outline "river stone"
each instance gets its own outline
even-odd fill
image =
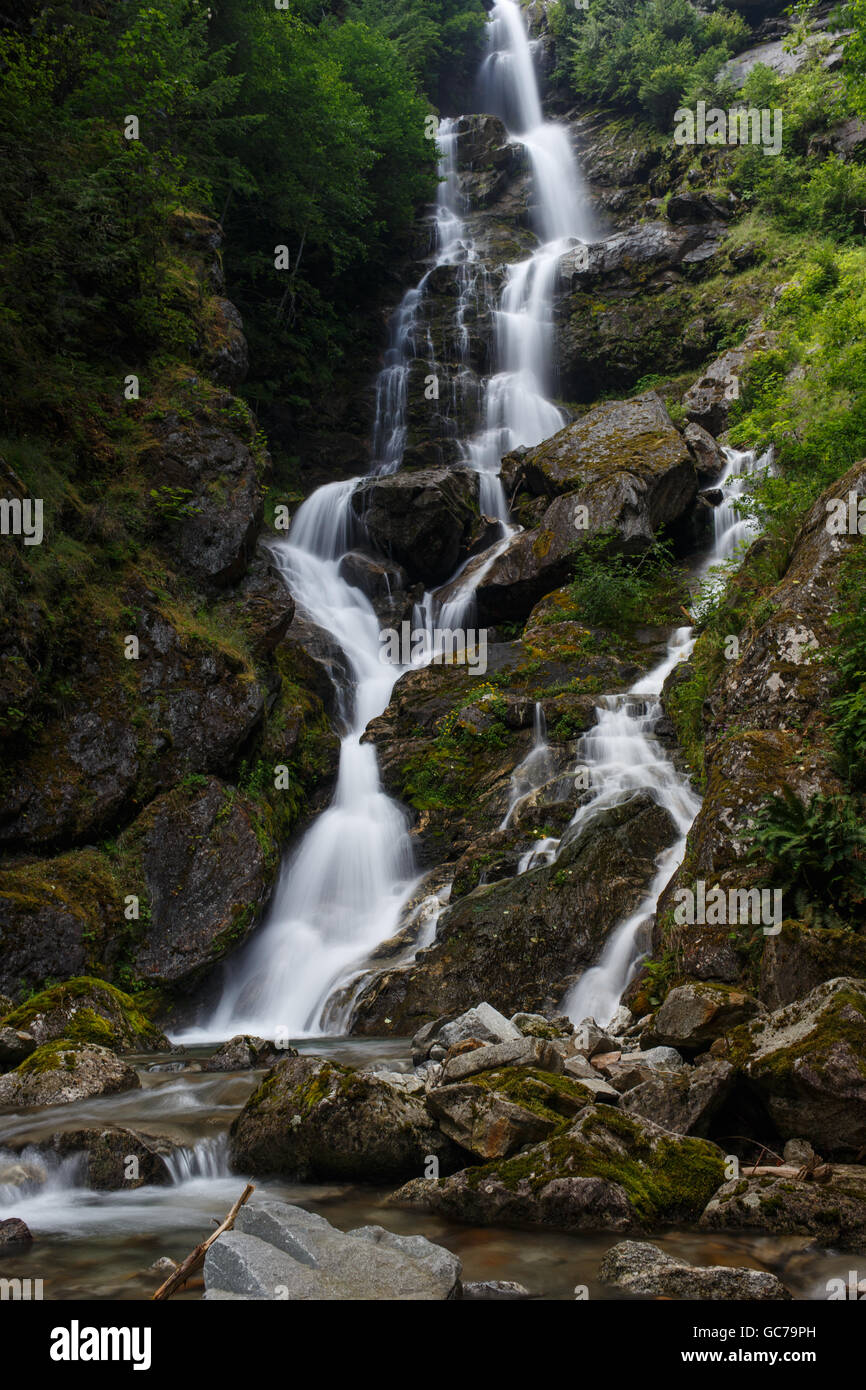
[[[478,1073],[504,1067],[531,1067],[557,1074],[564,1070],[564,1062],[561,1053],[546,1040],[521,1037],[517,1040],[488,1045],[450,1058],[444,1065],[442,1077],[444,1083],[457,1082]]]
[[[767,1175],[748,1176],[748,1171],[721,1186],[707,1204],[698,1224],[705,1229],[730,1231],[751,1230],[783,1235],[811,1235],[823,1244],[866,1255],[866,1168],[849,1165],[835,1166],[829,1184]]]
[[[406,1094],[377,1077],[313,1057],[301,1056],[282,1061],[266,1075],[230,1129],[230,1156],[233,1167],[251,1175],[277,1174],[299,1180],[334,1178],[388,1183],[424,1170],[428,1157],[436,1156],[445,1167],[455,1167],[459,1155],[449,1139],[442,1135],[426,1110],[422,1097]]]
[[[201,1071],[206,1072],[225,1072],[267,1067],[272,1067],[287,1056],[298,1055],[296,1049],[276,1049],[273,1043],[251,1035],[236,1035],[221,1046],[212,1056],[201,1063]]]
[[[568,1118],[577,1114],[594,1097],[586,1086],[564,1079],[555,1082],[551,1074],[538,1071],[507,1068],[502,1071],[486,1072],[468,1081],[436,1087],[427,1094],[427,1109],[447,1135],[463,1148],[484,1160],[507,1157],[526,1145],[535,1143],[564,1128]]]
[[[284,1203],[271,1201],[241,1209],[233,1230],[220,1236],[207,1251],[204,1270],[207,1299],[222,1296],[275,1300],[441,1300],[457,1296],[462,1262],[449,1252],[418,1236],[399,1236],[374,1225],[343,1234],[321,1217]]]
[[[806,1138],[823,1156],[843,1158],[860,1153],[866,1146],[866,980],[843,977],[818,985],[808,996],[738,1029],[731,1035],[729,1056],[764,1103],[781,1139]]]
[[[53,1137],[48,1147],[62,1159],[80,1152],[84,1158],[84,1185],[92,1190],[112,1191],[131,1190],[150,1185],[167,1186],[174,1182],[164,1156],[169,1150],[169,1146],[121,1127],[93,1128],[60,1132]],[[134,1175],[127,1176],[129,1159],[135,1159]]]
[[[392,1204],[434,1212],[444,1217],[477,1225],[506,1224],[547,1226],[568,1232],[599,1230],[626,1231],[668,1222],[695,1220],[724,1178],[724,1155],[706,1140],[676,1136],[642,1117],[624,1115],[610,1106],[590,1105],[580,1112],[574,1123],[564,1132],[514,1156],[438,1179],[413,1179],[388,1198]]]
[[[774,1275],[767,1272],[726,1266],[696,1267],[670,1255],[649,1242],[623,1241],[607,1252],[599,1268],[599,1281],[632,1294],[681,1300],[765,1301],[774,1300],[789,1300],[792,1296]]]
[[[702,982],[689,982],[670,990],[655,1016],[653,1023],[641,1038],[650,1046],[668,1046],[694,1052],[706,1049],[710,1043],[733,1028],[750,1020],[763,1011],[759,1001],[741,991]]]
[[[62,1038],[91,1043],[118,1051],[167,1051],[170,1045],[167,1038],[138,1008],[133,998],[104,981],[89,977],[77,977],[48,988],[27,1000],[9,1016],[8,1023],[14,1027],[25,1028],[38,1045]]]
[[[363,480],[352,495],[351,504],[354,515],[361,523],[370,541],[381,553],[404,567],[411,579],[430,585],[440,584],[451,577],[461,560],[467,556],[473,531],[479,520],[479,477],[476,471],[464,467],[412,470]]]
[[[25,1222],[16,1218],[0,1220],[0,1247],[10,1247],[16,1245],[26,1244],[32,1242],[33,1238],[31,1233]]]
[[[705,1136],[715,1115],[732,1091],[735,1077],[734,1067],[728,1062],[714,1058],[708,1058],[699,1065],[664,1075],[658,1072],[651,1078],[642,1082],[621,1097],[621,1107],[629,1113],[636,1113],[652,1119],[672,1132]]]
[[[138,1075],[133,1068],[106,1048],[72,1041],[60,1040],[42,1045],[14,1070],[0,1077],[0,1107],[44,1106],[68,1103],[137,1088],[141,1085]]]

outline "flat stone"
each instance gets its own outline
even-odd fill
[[[564,1061],[560,1052],[547,1040],[519,1036],[516,1041],[491,1045],[454,1057],[444,1066],[442,1076],[443,1084],[450,1084],[482,1072],[508,1066],[534,1067],[560,1075],[564,1069]]]
[[[776,1277],[768,1272],[723,1266],[709,1267],[696,1267],[669,1255],[651,1243],[638,1241],[622,1241],[607,1252],[599,1269],[599,1279],[603,1283],[633,1294],[688,1300],[758,1301],[789,1300],[793,1297]]]

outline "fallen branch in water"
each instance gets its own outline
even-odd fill
[[[248,1183],[238,1200],[234,1204],[226,1218],[208,1238],[197,1246],[156,1291],[152,1297],[152,1301],[160,1301],[169,1298],[203,1263],[207,1250],[222,1233],[231,1229],[240,1210],[254,1190],[254,1185]]]

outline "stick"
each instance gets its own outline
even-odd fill
[[[231,1229],[240,1210],[254,1190],[254,1185],[248,1183],[238,1200],[234,1204],[226,1218],[208,1238],[197,1246],[191,1253],[163,1283],[152,1296],[152,1301],[160,1301],[169,1298],[203,1262],[207,1250],[222,1233]]]

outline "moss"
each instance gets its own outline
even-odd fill
[[[24,1075],[40,1074],[60,1070],[75,1071],[76,1053],[83,1044],[75,1040],[59,1039],[42,1045],[38,1048],[16,1068],[17,1074]]]
[[[593,1102],[592,1091],[570,1078],[556,1075],[533,1068],[506,1068],[482,1073],[468,1079],[471,1084],[485,1091],[504,1095],[508,1100],[553,1123],[560,1129],[564,1129],[583,1106]]]
[[[117,1028],[110,1018],[119,1016],[125,1030],[144,1046],[162,1038],[159,1032],[129,996],[107,982],[89,977],[77,977],[46,989],[35,995],[10,1013],[4,1021],[7,1026],[25,1030],[36,1016],[48,1014],[67,1007],[76,1000],[85,998],[98,1003],[102,1000],[109,1018],[104,1017],[91,1008],[78,1008],[66,1026],[67,1036],[80,1042],[89,1042],[109,1047],[117,1044]]]

